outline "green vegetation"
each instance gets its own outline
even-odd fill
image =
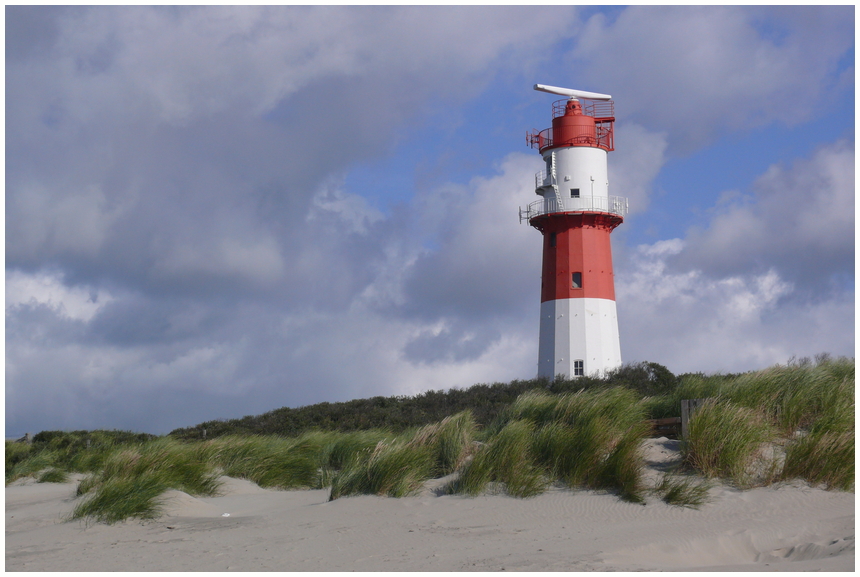
[[[854,490],[854,360],[823,357],[738,375],[674,375],[656,363],[629,364],[601,379],[522,381],[397,398],[379,398],[277,411],[234,421],[209,422],[162,437],[118,431],[48,431],[37,434],[31,444],[6,441],[6,484],[26,476],[41,482],[66,482],[72,472],[86,475],[77,484],[78,503],[70,518],[112,523],[131,518],[149,519],[161,515],[165,491],[173,489],[200,496],[218,495],[221,474],[246,479],[274,489],[331,489],[330,499],[362,494],[398,497],[417,493],[428,479],[453,475],[445,490],[459,494],[503,493],[525,499],[554,486],[609,491],[628,501],[641,502],[650,493],[673,505],[697,507],[706,502],[711,477],[742,487],[799,479],[830,489]],[[641,441],[650,433],[646,419],[679,415],[681,399],[704,399],[690,419],[687,438],[682,440],[683,469],[664,476],[655,488],[644,486]]]
[[[84,497],[72,512],[71,519],[92,518],[109,524],[131,517],[145,519],[157,517],[161,510],[160,496],[168,489],[177,489],[192,495],[210,496],[216,495],[221,484],[211,464],[199,458],[194,447],[181,444],[173,439],[163,438],[139,444],[132,444],[116,449],[107,456],[100,471],[91,474],[79,483],[77,494]]]
[[[475,454],[471,462],[466,465],[458,478],[449,487],[449,492],[474,496],[486,492],[490,483],[502,483],[501,488],[497,485],[494,489],[501,490],[512,496],[524,498],[534,496],[544,491],[547,481],[539,467],[535,463],[530,449],[535,427],[526,420],[514,420],[509,422],[485,445]]]
[[[641,501],[641,477],[642,459],[638,453],[640,443],[648,431],[643,406],[636,394],[630,390],[617,387],[557,395],[534,392],[523,395],[503,413],[491,429],[502,427],[497,436],[473,461],[463,472],[466,480],[462,486],[455,484],[451,490],[473,495],[482,490],[481,484],[496,481],[505,483],[508,493],[517,496],[537,495],[548,483],[559,482],[567,486],[614,490],[627,500]],[[506,477],[515,474],[523,478],[511,479]]]
[[[373,429],[383,429],[396,433],[438,422],[448,416],[468,410],[479,427],[487,427],[521,395],[529,391],[538,391],[556,394],[613,387],[625,387],[644,397],[665,395],[676,389],[682,377],[676,377],[665,367],[656,363],[642,362],[625,365],[603,378],[581,377],[574,379],[558,379],[552,382],[543,379],[517,380],[508,383],[478,384],[466,389],[451,389],[447,391],[429,391],[415,396],[377,397],[337,403],[323,403],[297,408],[280,408],[258,416],[246,416],[239,419],[207,421],[192,427],[176,429],[169,435],[181,440],[201,440],[232,434],[276,435],[286,437],[297,436],[309,430],[318,430],[346,432]],[[677,403],[670,407],[654,405],[654,410],[649,413],[649,418],[677,416]]]
[[[690,422],[688,434],[684,447],[684,457],[686,465],[710,477],[726,477],[742,487],[751,486],[770,470],[762,453],[765,444],[775,440],[775,431],[764,415],[757,411],[736,405],[730,402],[712,399],[699,406]]]
[[[708,501],[708,492],[711,486],[708,482],[686,476],[678,476],[666,473],[652,491],[660,497],[667,504],[686,507],[697,509]]]

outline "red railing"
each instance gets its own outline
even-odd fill
[[[561,142],[556,142],[553,137],[553,129],[549,128],[541,131],[533,130],[526,135],[527,144],[542,151],[548,148],[562,146],[589,146],[601,148],[610,151],[614,151],[614,101],[591,101],[582,108],[584,115],[590,116],[595,119],[595,135],[576,135]],[[560,100],[553,103],[553,119],[565,114],[568,100]]]

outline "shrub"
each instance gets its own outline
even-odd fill
[[[642,396],[661,396],[671,394],[678,387],[679,379],[664,366],[653,362],[638,362],[624,365],[608,373],[606,379],[607,383],[613,386],[622,386],[638,392]]]

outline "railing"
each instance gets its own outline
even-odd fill
[[[545,170],[541,170],[535,174],[535,188],[538,189],[544,186],[548,186],[552,184],[550,176]]]
[[[584,146],[597,147],[609,151],[614,151],[614,101],[590,101],[586,100],[582,107],[582,114],[594,118],[596,131],[581,135],[574,135],[563,140],[554,139],[552,127],[541,131],[533,130],[525,135],[528,146],[543,151],[547,148],[565,146]],[[565,115],[568,99],[553,102],[553,119]]]
[[[614,101],[610,100],[606,101],[597,101],[585,100],[585,104],[581,107],[584,115],[591,116],[600,121],[604,119],[614,118]],[[563,116],[566,112],[568,99],[564,99],[553,102],[553,118]]]
[[[553,128],[548,128],[539,132],[535,131],[526,134],[527,145],[542,151],[547,148],[555,146],[588,146],[601,148],[610,151],[614,150],[614,133],[610,125],[609,127],[600,124],[596,124],[594,132],[588,134],[576,135],[560,141],[555,140],[553,134]]]
[[[624,217],[628,212],[628,198],[616,196],[602,197],[587,196],[576,198],[564,198],[562,207],[556,198],[549,197],[530,203],[525,210],[520,209],[520,222],[545,214],[569,212],[599,212],[615,214]]]

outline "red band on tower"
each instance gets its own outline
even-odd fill
[[[610,232],[624,221],[620,216],[606,213],[552,213],[532,219],[531,224],[543,233],[543,256],[541,302],[570,298],[597,298],[615,300],[614,281],[610,239]]]

